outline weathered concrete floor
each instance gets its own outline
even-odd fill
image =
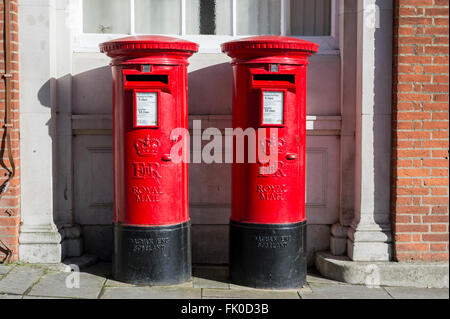
[[[230,284],[227,279],[227,268],[216,266],[200,266],[194,267],[194,276],[192,281],[180,285],[167,287],[147,286],[137,286],[121,283],[111,279],[111,265],[107,263],[99,263],[80,271],[80,288],[67,288],[66,281],[71,282],[67,278],[71,273],[57,271],[54,267],[31,265],[0,265],[0,299],[70,298],[161,299],[200,299],[235,298],[258,299],[380,299],[449,299],[449,289],[404,288],[384,287],[370,287],[346,284],[326,279],[314,272],[309,273],[307,280],[307,286],[299,290],[277,291],[253,289]]]

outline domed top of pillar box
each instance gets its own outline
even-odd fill
[[[148,35],[142,35],[138,36],[131,36],[117,39],[99,44],[100,52],[106,54],[113,59],[112,64],[118,64],[132,59],[134,63],[140,63],[140,61],[134,61],[144,58],[145,60],[152,59],[144,62],[155,64],[182,64],[187,65],[187,58],[197,51],[199,47],[197,43],[192,42],[181,39],[166,36]]]
[[[232,58],[234,63],[280,63],[307,64],[307,58],[318,51],[319,45],[312,42],[291,37],[267,35],[265,36],[257,36],[239,39],[221,44],[222,51]]]

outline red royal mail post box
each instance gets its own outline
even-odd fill
[[[317,44],[293,38],[278,36],[258,36],[238,40],[222,44],[222,50],[232,58],[233,81],[233,105],[232,116],[233,128],[249,128],[260,129],[256,133],[256,143],[262,143],[268,154],[274,149],[276,153],[274,163],[263,163],[258,160],[250,162],[247,155],[243,163],[232,162],[232,209],[230,225],[230,279],[233,283],[260,288],[294,288],[304,286],[306,279],[306,231],[305,208],[305,152],[306,130],[306,85],[308,58],[319,49]]]
[[[188,208],[188,167],[186,162],[173,161],[170,155],[172,145],[177,141],[170,138],[172,130],[176,128],[188,128],[187,93],[187,73],[188,57],[199,50],[197,44],[179,39],[161,36],[131,36],[100,44],[100,50],[112,58],[113,104],[113,150],[114,172],[114,221],[113,277],[118,280],[131,283],[150,284],[174,284],[189,280],[191,276],[190,223]]]

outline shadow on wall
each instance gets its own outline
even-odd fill
[[[189,113],[191,115],[203,115],[207,114],[222,115],[231,115],[232,99],[231,100],[232,84],[232,73],[230,63],[222,63],[199,69],[188,73],[188,91]]]
[[[111,69],[109,66],[105,66],[76,74],[72,76],[72,106],[73,114],[111,114],[112,110],[112,80]]]
[[[51,120],[47,122],[49,136],[52,138],[53,214],[53,219],[59,230],[63,239],[63,256],[69,250],[76,255],[80,250],[76,248],[83,241],[74,244],[80,233],[78,229],[70,227],[80,224],[82,234],[85,226],[80,221],[80,216],[101,213],[108,216],[107,227],[111,228],[112,213],[112,173],[101,175],[105,178],[93,178],[89,177],[94,169],[102,171],[102,167],[91,167],[89,154],[79,152],[79,148],[73,147],[78,144],[79,137],[72,129],[72,114],[80,114],[89,113],[93,114],[106,113],[111,114],[111,73],[109,65],[75,75],[67,74],[57,79],[53,78],[48,80],[38,91],[38,98],[42,106],[51,108],[52,114]],[[112,235],[111,230],[103,229],[95,238],[84,238],[84,245],[88,246],[88,241],[97,240],[103,243],[111,242],[98,250],[98,255],[104,257],[110,256],[112,251]],[[107,200],[100,200],[101,205],[93,207],[85,212],[79,209],[86,198],[84,188],[91,192],[93,201],[97,199],[99,191],[102,197],[105,193],[111,195]],[[111,162],[103,166],[112,168],[110,131],[94,130],[93,133],[104,137],[104,142],[103,150],[109,150],[107,161]],[[90,135],[83,135],[83,139],[89,139]],[[73,248],[65,249],[70,242]],[[93,253],[84,248],[85,253]],[[74,241],[65,241],[65,239],[75,239]],[[74,172],[74,168],[81,171]],[[99,124],[104,126],[104,122]]]
[[[80,225],[83,239],[83,253],[96,255],[102,260],[111,260],[113,244],[112,226],[113,210],[113,189],[111,121],[107,119],[89,118],[89,115],[110,115],[112,107],[112,80],[110,66],[104,66],[74,75],[69,74],[57,79],[49,79],[38,92],[38,98],[41,104],[52,109],[52,118],[47,124],[52,141],[53,175],[53,218],[58,228]],[[208,114],[231,114],[231,93],[232,77],[230,63],[221,63],[191,71],[188,75],[189,94],[189,115]],[[229,187],[231,185],[211,185],[211,183],[223,183],[223,179],[216,178],[217,170],[196,170],[190,174],[189,185],[190,192],[206,193]],[[228,239],[217,245],[217,241],[192,241],[193,256],[210,256],[210,263],[222,263],[228,261]],[[205,235],[210,234],[210,230],[197,223],[192,229],[192,237],[202,239]],[[228,237],[228,226],[218,221],[217,227],[224,237]],[[212,198],[210,205],[214,207],[217,194],[205,197]],[[73,119],[72,115],[82,115],[87,117]],[[214,181],[210,183],[199,183],[205,180]],[[229,210],[228,215],[220,220],[228,220]]]

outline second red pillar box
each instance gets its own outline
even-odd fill
[[[187,129],[188,120],[187,101],[187,72],[188,58],[199,49],[197,44],[179,39],[161,36],[132,36],[100,44],[100,50],[112,58],[113,102],[113,150],[114,172],[114,232],[113,275],[117,280],[138,284],[174,284],[189,280],[191,276],[190,226],[188,208],[188,164],[184,161],[174,161],[170,155],[172,146],[178,141],[171,139],[171,130],[180,128]]]
[[[222,50],[232,58],[233,80],[233,108],[232,115],[233,129],[240,128],[244,129],[253,128],[256,132],[255,143],[268,154],[276,152],[273,162],[251,161],[248,155],[242,163],[235,161],[232,166],[232,209],[230,225],[230,279],[233,283],[260,288],[295,288],[303,286],[306,280],[306,231],[305,208],[305,161],[306,139],[306,74],[309,56],[318,51],[318,45],[294,38],[275,36],[259,36],[234,41],[222,44]],[[235,139],[234,152],[238,150]]]

